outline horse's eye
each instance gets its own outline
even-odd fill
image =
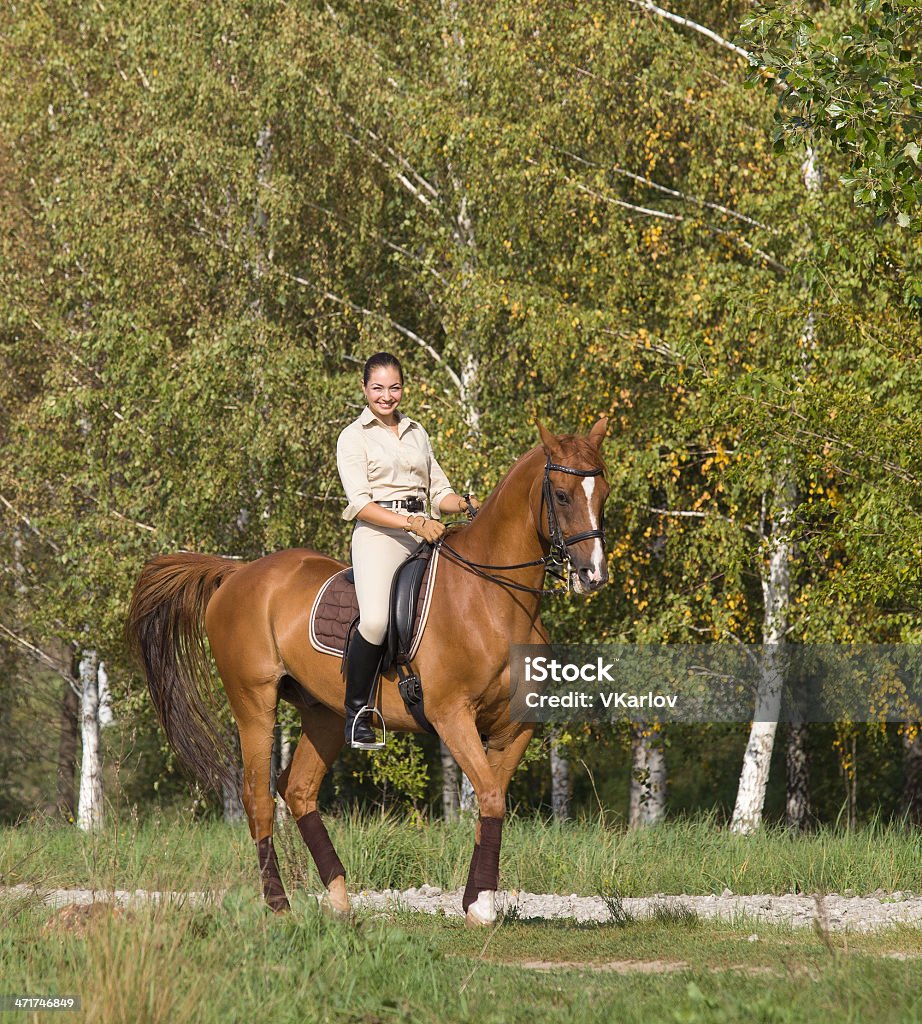
[[[564,490],[556,489],[555,496],[558,502],[562,504],[568,504],[569,500],[568,496]]]

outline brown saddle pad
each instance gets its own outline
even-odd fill
[[[345,577],[349,569],[343,569],[328,578],[316,596],[311,610],[309,632],[311,645],[317,650],[340,657],[343,653],[350,624],[360,615],[354,584]],[[425,627],[436,576],[439,552],[437,548],[430,558],[421,583],[412,632],[413,637],[409,658],[414,657]]]

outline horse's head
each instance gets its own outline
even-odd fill
[[[571,569],[571,584],[575,593],[588,594],[599,589],[609,580],[604,549],[604,507],[610,488],[604,477],[605,465],[601,453],[601,445],[608,427],[608,418],[602,416],[587,435],[565,435],[557,437],[537,421],[546,458],[542,489],[539,530],[552,549],[569,558]]]

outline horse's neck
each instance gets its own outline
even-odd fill
[[[532,508],[531,494],[540,462],[540,448],[520,458],[497,486],[473,522],[458,533],[456,540],[452,538],[452,546],[467,558],[484,564],[503,565],[515,564],[542,559],[547,550],[536,529],[536,510]],[[526,586],[538,588],[543,584],[545,567],[541,564],[518,570],[493,571],[498,574]],[[520,593],[521,598],[533,597],[536,604],[539,596]],[[496,585],[483,581],[488,586]]]

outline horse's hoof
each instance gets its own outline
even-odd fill
[[[465,922],[468,927],[486,927],[494,925],[497,917],[495,903],[495,891],[482,891],[477,898],[469,907],[466,914]]]
[[[342,922],[350,921],[352,917],[352,906],[347,902],[345,906],[338,902],[330,898],[329,894],[325,894],[320,900],[320,908],[323,915],[329,919]]]
[[[352,908],[348,893],[346,889],[344,876],[337,876],[328,886],[320,901],[321,909],[325,916],[338,920],[347,920],[352,918]]]

